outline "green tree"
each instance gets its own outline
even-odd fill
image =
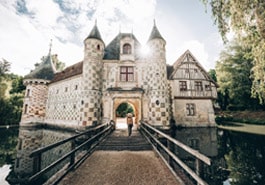
[[[20,76],[13,74],[8,74],[10,67],[11,64],[7,61],[3,59],[0,63],[0,125],[14,124],[18,124],[21,117],[22,108],[23,104],[23,96],[25,87],[23,84],[23,78]],[[5,96],[8,86],[10,83],[12,88],[11,88],[9,96]]]
[[[1,62],[0,60],[0,77],[2,77],[8,72],[9,72],[11,64],[11,63],[4,59],[3,58]]]
[[[126,113],[132,113],[134,112],[132,106],[127,103],[124,103],[120,104],[116,110],[117,117],[118,116],[124,117],[128,114]]]
[[[243,45],[248,47],[250,51],[248,57],[252,59],[253,66],[252,67],[252,72],[251,74],[253,79],[252,84],[252,96],[259,98],[260,103],[265,103],[265,1],[263,0],[204,0],[200,0],[207,5],[209,4],[211,8],[214,21],[218,26],[219,31],[221,34],[225,42],[227,41],[226,36],[232,30],[241,40]]]
[[[218,83],[220,87],[218,89],[220,97],[219,98],[220,104],[223,109],[226,109],[226,107],[229,103],[230,108],[239,109],[254,109],[257,107],[258,101],[256,98],[251,98],[251,87],[252,85],[251,70],[253,66],[252,61],[246,56],[250,52],[249,48],[245,48],[236,40],[227,45],[225,50],[221,52],[220,59],[216,65],[216,71]]]
[[[210,69],[208,73],[211,78],[216,82],[217,82],[216,70],[214,69]]]
[[[55,55],[52,55],[52,60],[54,64],[57,71],[62,71],[65,67],[65,63],[64,63],[58,59],[57,54],[53,54]]]
[[[17,77],[13,78],[12,83],[12,89],[10,90],[10,94],[19,93],[23,93],[23,92],[25,89],[26,88],[23,83],[23,77],[21,76],[15,76]]]

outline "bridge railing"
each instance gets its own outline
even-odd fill
[[[86,131],[55,143],[38,149],[32,152],[29,156],[33,158],[33,175],[27,180],[26,184],[57,184],[68,172],[82,163],[94,150],[97,145],[108,135],[114,130],[114,125],[110,123],[106,123],[89,129]],[[59,147],[64,147],[66,144],[70,145],[70,151],[63,154],[56,160],[45,166],[41,164],[43,163],[42,157],[47,153],[52,151]],[[50,172],[49,176],[47,174]]]
[[[184,170],[185,177],[183,177],[185,180],[185,184],[193,184],[195,182],[200,185],[209,185],[199,176],[203,176],[203,165],[211,166],[211,159],[206,156],[175,139],[171,137],[163,132],[144,122],[141,122],[141,126],[140,129],[143,134],[146,138],[152,145],[155,150],[160,156],[169,168],[175,175],[178,178],[184,174],[179,172],[179,169]],[[182,150],[188,153],[186,154],[194,158],[194,167],[193,169],[177,156],[178,150]],[[190,179],[186,177],[191,177]],[[179,179],[182,180],[184,179]]]

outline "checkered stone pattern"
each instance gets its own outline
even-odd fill
[[[23,110],[22,113],[21,122],[42,122],[45,116],[46,108],[47,95],[48,89],[47,82],[40,80],[34,80],[26,82],[27,84],[26,94],[24,100]]]
[[[102,66],[103,68],[102,62],[92,61],[88,62],[84,62],[83,67],[83,85],[84,90],[89,90],[94,89],[101,90],[102,88]]]
[[[167,81],[165,71],[165,65],[162,63],[158,63],[155,65],[149,65],[148,70],[148,83],[149,87],[153,90],[157,90],[161,91],[162,90],[166,90],[167,88]]]
[[[82,93],[82,97],[85,97],[84,100],[81,110],[82,119],[81,121],[83,126],[90,126],[94,124],[98,124],[100,122],[102,114],[101,99],[102,101],[102,94],[100,91],[92,90],[88,90],[90,91],[85,91]]]
[[[42,129],[36,128],[33,127],[29,129],[29,127],[20,127],[19,132],[17,148],[16,157],[14,168],[15,173],[18,175],[32,175],[33,170],[32,165],[33,167],[33,158],[29,157],[29,156],[33,150],[37,150],[36,149],[41,147],[43,135],[42,134]]]
[[[48,99],[46,107],[47,110],[46,113],[45,121],[48,123],[77,125],[78,124],[80,119],[81,99],[81,76],[77,77],[75,77],[67,79],[58,83],[50,84],[49,88]]]
[[[149,110],[149,122],[154,125],[165,126],[167,126],[169,123],[169,102],[168,97],[166,93],[162,91],[151,91],[149,95],[150,99]]]
[[[85,49],[84,54],[84,61],[89,60],[95,58],[93,59],[101,60],[103,58],[104,50],[104,43],[101,41],[97,39],[95,39],[89,38],[91,39],[86,39],[84,45]]]

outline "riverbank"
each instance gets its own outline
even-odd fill
[[[225,130],[229,130],[241,132],[248,133],[252,134],[265,135],[265,125],[259,125],[245,124],[234,122],[225,122],[225,125],[218,125],[218,128],[225,129]]]
[[[221,124],[223,121],[228,122],[236,122],[248,124],[263,125],[265,125],[265,111],[221,111],[216,113],[216,120],[217,124]]]
[[[18,128],[20,126],[18,125],[0,125],[0,128],[7,128],[5,129],[14,128]]]

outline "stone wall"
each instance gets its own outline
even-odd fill
[[[19,134],[19,141],[17,147],[17,154],[15,162],[14,171],[20,178],[27,177],[31,176],[33,172],[33,158],[28,157],[33,151],[37,149],[57,142],[70,137],[75,133],[72,132],[55,130],[49,129],[42,129],[38,123],[38,126],[34,126],[20,127]],[[50,164],[56,160],[67,152],[71,151],[71,143],[68,142],[47,152],[43,153],[42,157],[41,168],[42,169]],[[52,174],[52,172],[49,173]]]
[[[215,126],[215,117],[213,107],[212,100],[202,99],[176,99],[174,100],[173,101],[173,113],[176,124],[180,126],[195,127]],[[187,104],[194,104],[195,108],[194,113],[194,115],[188,115]]]
[[[30,153],[34,150],[39,148],[42,144],[43,133],[41,129],[34,127],[20,127],[18,141],[17,150],[17,154],[15,162],[14,170],[17,175],[22,178],[33,174],[33,159],[29,157]]]
[[[49,84],[49,88],[48,95],[48,99],[46,107],[47,111],[46,112],[45,122],[49,124],[54,124],[67,126],[72,127],[78,126],[82,123],[80,123],[81,117],[80,113],[82,102],[81,94],[82,88],[82,80],[81,75],[78,75],[59,82]]]
[[[24,83],[27,87],[25,93],[23,108],[21,120],[21,123],[38,122],[42,122],[45,116],[46,110],[46,105],[48,88],[47,85],[48,81],[44,80],[37,80],[32,79],[28,80],[25,80]]]

